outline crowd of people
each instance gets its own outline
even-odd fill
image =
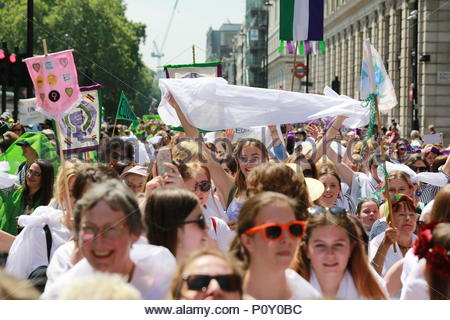
[[[264,132],[260,139],[239,134],[233,129],[217,132],[203,133],[189,123],[174,99],[169,99],[182,124],[181,128],[168,127],[159,119],[146,119],[135,130],[122,125],[103,124],[98,153],[92,157],[67,158],[64,162],[49,158],[56,145],[53,131],[30,132],[20,123],[10,124],[0,140],[1,153],[20,146],[24,160],[16,169],[17,183],[0,191],[0,251],[4,259],[0,275],[0,299],[256,299],[271,300],[294,299],[449,299],[450,292],[450,150],[442,145],[425,145],[418,131],[412,131],[409,139],[402,138],[395,124],[367,140],[363,130],[343,128],[344,117],[338,116],[329,123],[308,123],[268,127],[255,132]]]

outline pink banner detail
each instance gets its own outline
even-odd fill
[[[36,103],[44,112],[56,118],[60,118],[65,111],[80,103],[81,97],[76,68],[71,50],[54,53],[44,56],[32,57],[24,60],[27,65],[28,71],[35,87]]]

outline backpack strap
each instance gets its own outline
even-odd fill
[[[52,238],[50,229],[48,225],[46,224],[43,229],[44,229],[45,233],[46,241],[47,251],[47,255],[49,263],[50,263],[50,259],[52,243]]]
[[[226,207],[227,209],[236,195],[237,191],[237,186],[235,185],[234,184],[230,191],[228,195],[227,201],[227,205]]]

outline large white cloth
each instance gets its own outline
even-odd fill
[[[302,122],[313,119],[341,115],[349,117],[343,124],[352,127],[361,127],[368,123],[370,110],[361,106],[361,102],[344,96],[334,97],[277,90],[229,85],[223,78],[192,78],[188,79],[160,79],[159,84],[161,91],[161,101],[157,111],[165,123],[174,126],[181,126],[175,110],[168,104],[167,93],[171,92],[190,124],[198,128],[208,130],[219,130],[233,128],[248,128],[256,126],[283,124],[287,123]]]
[[[47,224],[50,230],[52,238],[52,246],[50,252],[50,257],[52,257],[56,249],[71,239],[72,232],[60,222],[63,215],[62,211],[48,206],[41,206],[36,208],[32,215],[23,215],[19,217],[19,225],[23,226],[24,228],[15,239],[10,249],[5,269],[6,272],[19,278],[26,279],[33,270],[41,266],[47,266],[49,263],[47,255],[47,247],[45,233],[43,227]]]
[[[321,294],[307,281],[296,272],[291,269],[286,269],[285,274],[288,286],[292,294],[290,300],[311,299],[316,299],[321,298]]]
[[[394,252],[392,244],[387,251],[381,275],[384,276],[389,269],[399,260],[403,259],[403,255],[400,249],[397,246],[397,252]],[[376,254],[378,249],[382,242],[385,236],[385,231],[372,239],[369,243],[369,261],[373,260]],[[416,234],[412,234],[412,243],[414,243],[417,238]]]
[[[167,248],[152,245],[140,244],[134,244],[130,254],[131,259],[135,265],[135,269],[130,284],[134,286],[141,294],[144,299],[152,300],[157,299],[164,299],[168,292],[170,286],[172,273],[177,265],[174,257]],[[47,285],[41,299],[58,299],[63,290],[66,286],[80,277],[92,274],[95,270],[86,259],[83,259],[71,269],[61,276],[54,282],[50,285]]]

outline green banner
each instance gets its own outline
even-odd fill
[[[160,119],[162,118],[158,115],[143,115],[142,119],[146,121],[152,119],[162,120]]]
[[[123,91],[122,90],[119,103],[116,115],[116,119],[128,120],[134,122],[138,121],[138,120],[135,114],[131,108],[127,99]]]

